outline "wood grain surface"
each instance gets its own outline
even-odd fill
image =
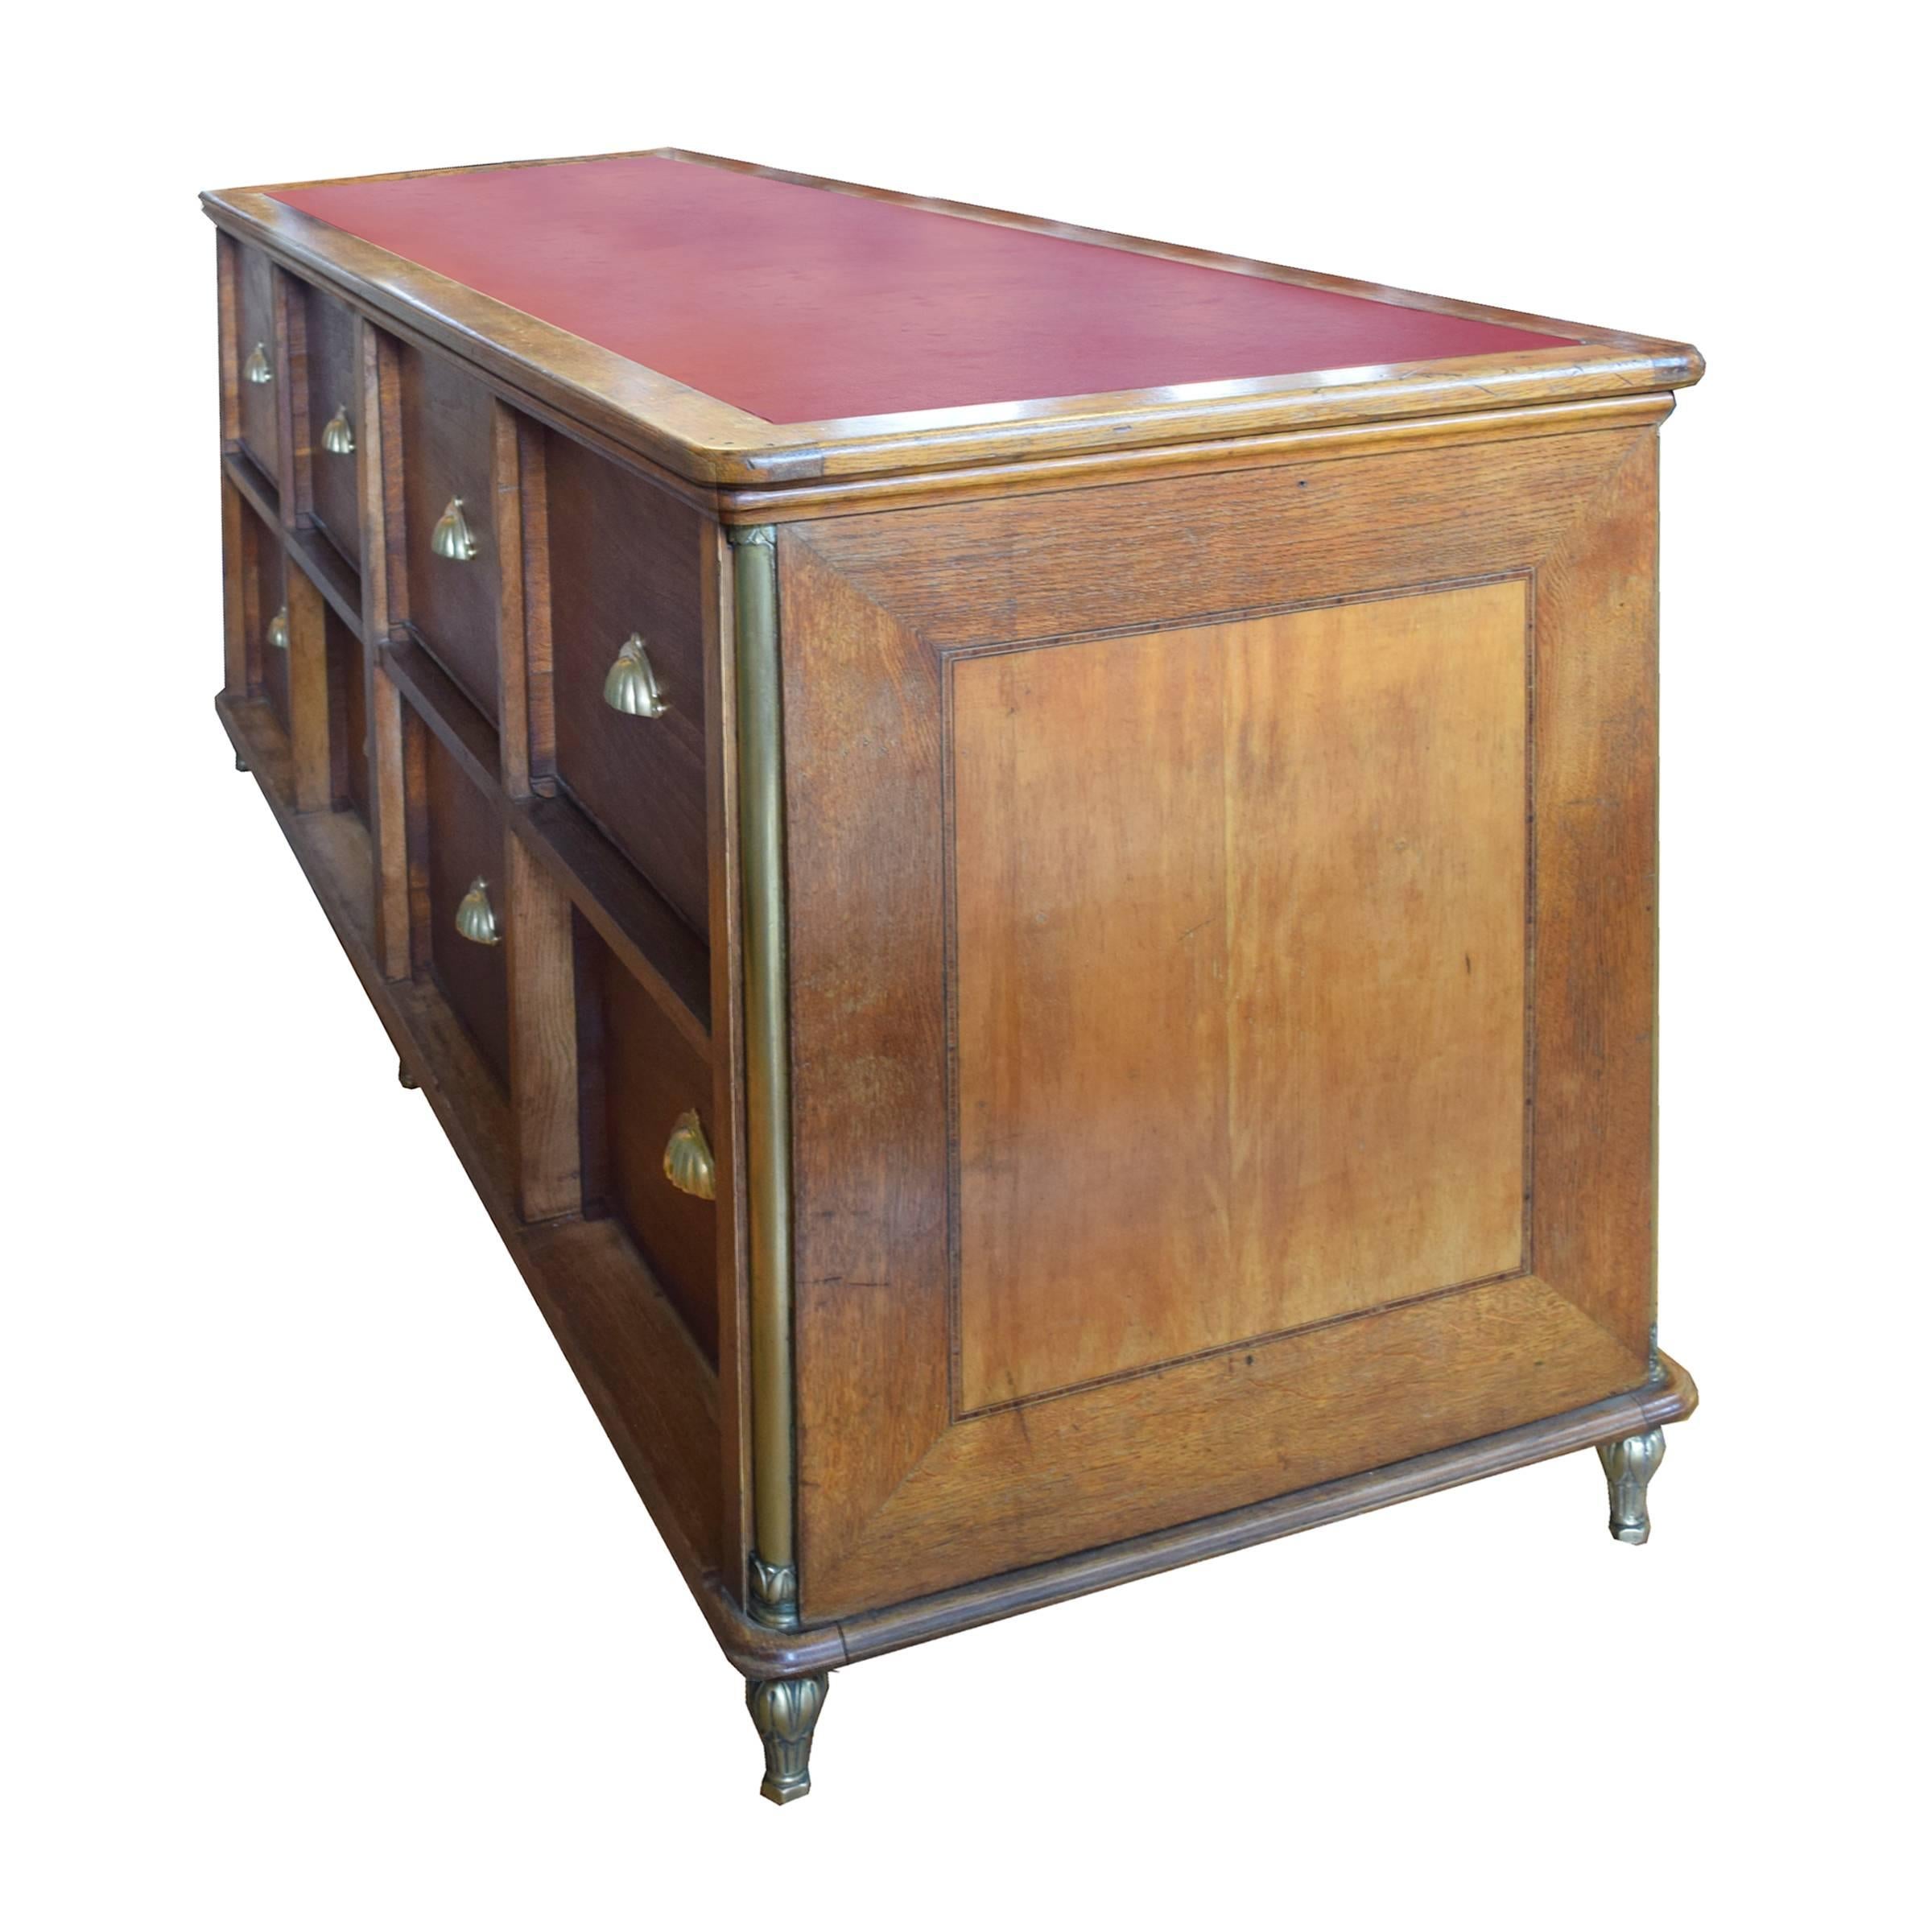
[[[954,660],[952,682],[960,1407],[969,1412],[1519,1269],[1524,1264],[1527,617],[1521,580],[1211,626]]]

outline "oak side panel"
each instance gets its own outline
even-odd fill
[[[1536,1270],[1629,1348],[1649,1348],[1655,1321],[1657,784],[1657,436],[1641,436],[1538,572],[1537,708],[1538,898],[1535,930],[1536,1091],[1533,1237]]]
[[[1629,575],[1566,564],[1627,461],[1648,461],[1649,429],[1407,452],[790,527],[779,532],[788,812],[802,1587],[808,1620],[839,1615],[1245,1504],[1620,1393],[1643,1382],[1648,1340],[1573,1301],[1561,1253],[1545,1278],[1542,1219],[1600,1219],[1594,1254],[1645,1275],[1634,1224],[1591,1191],[1579,1154],[1596,1132],[1619,1137],[1611,1173],[1648,1163],[1649,1125],[1608,1106],[1600,1077],[1583,1078],[1568,1134],[1579,1157],[1546,1173],[1533,1141],[1532,1272],[1442,1290],[1055,1393],[967,1411],[947,1372],[958,1333],[951,1296],[958,1238],[946,1183],[955,1129],[947,997],[945,678],[969,655],[1021,644],[1305,616],[1320,605],[1477,592],[1529,600],[1537,627],[1534,690],[1504,699],[1501,624],[1476,638],[1484,727],[1502,735],[1501,770],[1523,785],[1522,705],[1535,720],[1534,796],[1505,842],[1517,861],[1562,792],[1539,748],[1613,740],[1617,720],[1594,714],[1612,688],[1578,672],[1546,689],[1550,635],[1573,660],[1612,649],[1625,605],[1651,597],[1642,559]],[[1524,927],[1542,927],[1551,890],[1575,896],[1578,1014],[1556,1030],[1561,1053],[1587,1052],[1587,1019],[1646,1001],[1616,908],[1592,907],[1583,881],[1558,871]],[[1477,1249],[1503,1245],[1505,1128],[1488,1111],[1469,1158],[1489,1180]],[[1498,981],[1477,993],[1455,1036],[1481,1037],[1524,1005]],[[1518,1093],[1546,1077],[1550,1039],[1513,1047],[1497,1034],[1496,1051]],[[1501,828],[1501,791],[1479,796],[1480,817]],[[1422,777],[1389,776],[1392,805]]]
[[[968,1412],[1517,1269],[1523,1264],[1526,609],[1518,580],[1208,626],[956,660],[952,667],[960,1406]]]
[[[945,1427],[948,1407],[946,1035],[939,673],[889,613],[786,527],[778,532],[788,832],[786,862],[792,1064],[795,1360],[803,1588],[810,1592]],[[829,824],[849,827],[850,836],[823,836]]]

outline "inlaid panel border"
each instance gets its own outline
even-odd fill
[[[1536,570],[1534,566],[1200,614],[1187,620],[1099,627],[1047,637],[939,646],[941,821],[944,873],[943,894],[945,976],[945,1115],[947,1125],[947,1387],[948,1423],[1018,1410],[1165,1373],[1169,1370],[1481,1287],[1533,1276],[1535,1071],[1536,778]],[[956,812],[956,671],[960,663],[1043,652],[1123,638],[1214,629],[1315,611],[1389,602],[1510,583],[1521,584],[1524,596],[1524,1043],[1521,1151],[1521,1259],[1514,1269],[1458,1281],[1307,1322],[1261,1331],[1198,1350],[1001,1401],[966,1407],[962,1400],[963,1265]]]

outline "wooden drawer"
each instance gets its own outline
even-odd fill
[[[574,921],[578,949],[580,1055],[584,1088],[583,1125],[588,1194],[621,1220],[674,1306],[715,1364],[718,1343],[716,1205],[675,1187],[666,1173],[667,1145],[685,1116],[694,1113],[708,1143],[714,1139],[712,1071],[707,1059],[675,1030],[663,1009],[579,915]]]
[[[501,938],[506,903],[503,835],[495,807],[463,771],[432,732],[423,731],[423,812],[429,886],[429,958],[432,976],[471,1034],[485,1060],[499,1081],[508,1086],[508,971]],[[497,923],[498,943],[483,943],[458,931],[459,908],[480,880]]]
[[[487,391],[442,359],[405,347],[399,355],[409,620],[423,642],[478,706],[493,719],[498,716],[497,610],[499,572],[492,516],[492,401]],[[468,532],[467,555],[439,555],[436,531],[454,504]]]
[[[324,604],[327,663],[332,786],[336,803],[349,807],[366,825],[369,820],[369,777],[366,683],[360,640],[332,608]]]
[[[344,557],[359,568],[361,556],[360,530],[363,431],[354,316],[344,305],[316,289],[303,287],[309,438],[309,506],[316,520]]]
[[[285,560],[279,536],[250,510],[244,510],[245,566],[254,584],[250,653],[259,667],[261,689],[286,732],[291,724],[287,596]]]
[[[258,250],[242,245],[237,249],[237,353],[241,440],[246,450],[271,481],[279,478],[279,415],[284,373],[276,341],[273,270],[268,258]]]
[[[557,774],[564,786],[700,933],[708,928],[705,763],[706,700],[701,564],[705,547],[714,541],[710,525],[696,510],[568,439],[551,434],[545,450]],[[665,709],[655,716],[621,712],[605,700],[605,681],[627,638],[641,637]]]

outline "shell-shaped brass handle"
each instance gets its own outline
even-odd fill
[[[285,604],[275,614],[270,622],[266,633],[266,642],[270,647],[278,650],[286,651],[289,648],[290,635],[288,609]]]
[[[242,372],[244,379],[251,385],[266,386],[273,381],[273,369],[265,342],[258,341],[244,362]]]
[[[440,557],[462,564],[475,558],[478,547],[463,512],[461,497],[452,497],[433,529],[431,539],[432,552]]]
[[[666,1146],[663,1163],[665,1174],[675,1187],[687,1194],[707,1201],[715,1199],[715,1170],[712,1155],[696,1112],[687,1111],[680,1116]]]
[[[479,877],[474,880],[458,905],[454,923],[459,935],[480,945],[492,946],[500,943],[501,935],[485,878]]]
[[[321,434],[322,448],[328,453],[345,456],[353,454],[356,448],[352,425],[345,404],[339,404],[336,413],[325,425]]]
[[[670,709],[641,634],[634,632],[624,642],[605,680],[602,696],[606,705],[621,714],[650,718],[659,717]]]

